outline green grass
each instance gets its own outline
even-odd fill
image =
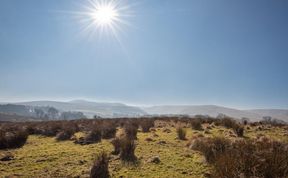
[[[205,163],[201,154],[192,150],[187,148],[186,145],[191,137],[198,133],[211,137],[216,136],[224,136],[228,130],[221,127],[217,127],[210,130],[211,134],[203,134],[203,131],[197,131],[187,128],[187,141],[177,140],[176,129],[171,127],[171,133],[167,133],[163,132],[163,128],[157,128],[155,132],[159,137],[153,136],[153,132],[146,133],[138,132],[138,136],[136,151],[136,156],[139,158],[137,164],[129,165],[122,163],[117,156],[110,155],[109,168],[111,177],[155,177],[175,177],[179,178],[184,177],[191,177],[199,178],[204,177],[204,173],[210,172],[212,167]],[[103,140],[99,143],[88,145],[77,145],[70,141],[56,142],[55,138],[30,135],[27,143],[21,148],[8,151],[15,155],[15,159],[10,161],[0,161],[0,176],[37,177],[89,177],[89,172],[94,156],[101,151],[105,151],[110,154],[113,148],[109,140]],[[256,131],[254,127],[250,131],[245,133],[245,136],[251,138],[256,137],[259,132],[273,138],[279,139],[283,141],[288,141],[287,137],[283,137],[284,130],[280,128],[273,128],[269,130],[261,131]],[[159,156],[161,162],[158,164],[147,162],[152,156]],[[148,137],[154,140],[149,142],[145,140]],[[158,144],[159,141],[165,141],[167,144]],[[6,151],[0,151],[1,154]]]

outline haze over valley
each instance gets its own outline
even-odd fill
[[[83,100],[75,100],[66,102],[54,101],[39,101],[21,102],[5,104],[0,104],[0,113],[13,114],[21,116],[27,116],[38,117],[40,116],[35,113],[35,109],[41,109],[48,110],[51,106],[59,111],[57,118],[65,119],[64,116],[60,117],[61,113],[70,112],[70,116],[67,115],[66,119],[95,118],[93,117],[106,118],[129,117],[153,116],[162,115],[187,115],[191,116],[200,115],[206,116],[215,117],[222,114],[237,119],[247,118],[253,121],[258,121],[263,119],[263,117],[270,117],[274,119],[284,120],[282,121],[288,122],[288,110],[282,109],[255,109],[243,110],[235,108],[230,108],[221,106],[211,105],[162,105],[146,107],[136,106],[130,106],[126,104],[120,103],[98,102],[94,102]],[[40,117],[40,118],[44,118],[44,115]],[[0,118],[1,121],[1,115]]]

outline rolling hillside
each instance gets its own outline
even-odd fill
[[[81,112],[85,115],[90,118],[94,116],[95,115],[103,117],[132,117],[146,114],[146,112],[141,109],[137,107],[130,106],[120,103],[107,103],[93,102],[82,100],[74,100],[69,102],[47,101],[36,101],[26,102],[16,103],[18,104],[30,106],[50,106],[54,107],[59,110],[66,111],[76,111]]]
[[[230,108],[212,105],[165,105],[161,106],[156,106],[143,108],[147,113],[152,114],[175,114],[196,115],[208,115],[214,117],[215,117],[220,114],[224,114],[228,116],[240,119],[244,117],[247,118],[251,119],[253,121],[261,120],[264,116],[270,116],[273,118],[281,119],[282,120],[288,122],[288,110],[273,109],[269,109],[247,110],[241,110]]]
[[[288,110],[282,109],[262,109],[242,110],[231,108],[213,105],[163,105],[148,107],[141,107],[143,108],[128,105],[120,103],[112,103],[94,102],[82,100],[74,100],[69,102],[49,101],[35,101],[15,103],[10,104],[14,106],[12,112],[9,105],[0,105],[0,112],[5,113],[15,114],[23,116],[29,116],[29,107],[53,107],[61,111],[66,111],[81,112],[90,119],[95,115],[106,118],[113,117],[135,117],[149,115],[167,115],[171,114],[180,115],[208,115],[214,117],[218,116],[220,114],[224,114],[231,117],[239,119],[244,118],[248,118],[252,121],[256,121],[260,120],[265,116],[270,116],[273,118],[282,120],[288,123]],[[19,108],[19,111],[16,109]],[[15,108],[17,111],[16,113]]]

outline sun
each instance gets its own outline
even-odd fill
[[[105,4],[101,5],[97,6],[99,7],[95,7],[94,12],[91,13],[91,16],[94,21],[95,24],[99,26],[110,26],[117,21],[117,19],[119,16],[117,9],[110,4]]]
[[[108,38],[112,37],[119,41],[120,41],[120,35],[123,31],[124,27],[132,25],[129,22],[129,18],[131,18],[134,14],[130,7],[133,5],[126,0],[87,0],[81,5],[82,7],[81,11],[74,11],[72,12],[76,17],[81,24],[80,28],[82,34],[87,35],[91,39],[103,39],[103,37]]]

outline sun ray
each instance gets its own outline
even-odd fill
[[[128,21],[129,17],[133,16],[133,13],[130,8],[131,4],[128,5],[127,0],[87,0],[84,4],[80,4],[82,7],[82,11],[66,11],[66,13],[71,13],[75,15],[81,25],[80,34],[86,35],[90,38],[96,35],[100,40],[104,36],[112,36],[116,41],[120,42],[119,32],[122,32],[122,27],[127,26],[132,26]]]

